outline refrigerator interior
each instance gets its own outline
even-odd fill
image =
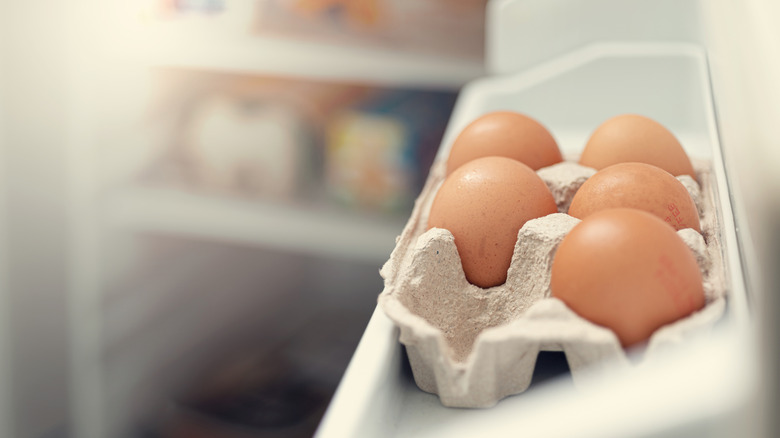
[[[459,86],[482,71],[479,52],[434,54],[421,43],[413,50],[392,37],[392,25],[354,32],[377,35],[369,43],[328,22],[350,16],[348,9],[296,16],[298,20],[323,21],[322,33],[279,35],[266,28],[271,7],[291,12],[295,2],[239,1],[172,5],[162,1],[133,6],[119,2],[98,6],[114,21],[99,22],[92,32],[112,38],[92,44],[99,59],[84,63],[98,70],[77,79],[84,88],[98,88],[78,105],[89,141],[76,145],[73,174],[80,199],[74,253],[73,341],[71,400],[75,409],[73,428],[75,436],[310,436],[314,431],[372,313],[381,281],[377,271],[391,248],[439,144]],[[385,16],[398,18],[388,2],[377,2]],[[477,1],[471,7],[468,22],[480,23]]]
[[[365,436],[514,433],[557,425],[560,436],[605,436],[629,431],[694,436],[751,432],[776,405],[774,391],[756,392],[756,382],[770,381],[776,360],[773,341],[771,279],[760,285],[762,266],[771,267],[776,255],[777,134],[773,128],[780,115],[777,45],[778,8],[770,1],[554,1],[440,1],[299,2],[291,0],[224,0],[197,2],[81,0],[64,4],[13,4],[0,13],[0,336],[0,436],[41,437],[312,436]],[[377,271],[390,254],[435,154],[473,114],[509,104],[547,122],[565,151],[576,152],[591,128],[617,108],[630,110],[637,98],[697,153],[710,151],[709,119],[696,106],[712,92],[719,138],[723,146],[749,295],[711,342],[698,343],[691,354],[720,365],[705,370],[679,356],[641,378],[615,378],[603,392],[574,396],[562,353],[540,354],[531,390],[487,410],[447,409],[415,386],[391,323],[375,306],[383,282]],[[462,86],[486,75],[510,75],[529,71],[521,98],[456,104]],[[619,56],[576,68],[545,85],[552,63],[606,37],[612,35],[601,49]],[[644,397],[607,431],[592,411],[618,409],[625,387]],[[630,80],[607,81],[603,72],[617,69],[651,84],[640,90]],[[689,389],[669,403],[657,391],[677,384]],[[707,69],[712,83],[700,82],[701,68]],[[581,87],[596,82],[611,93]],[[709,379],[723,385],[689,385]]]

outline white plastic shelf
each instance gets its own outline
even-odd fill
[[[172,189],[144,188],[134,188],[113,196],[108,205],[107,215],[110,226],[137,232],[161,233],[170,235],[248,245],[254,245],[324,257],[336,257],[356,261],[383,263],[387,259],[403,226],[402,220],[335,209],[326,209],[250,200],[229,199]]]
[[[591,390],[575,389],[567,379],[550,380],[523,394],[506,398],[490,409],[458,409],[443,407],[437,396],[421,391],[402,362],[407,360],[398,341],[399,331],[381,309],[377,307],[327,412],[316,433],[316,438],[371,437],[383,438],[412,436],[423,438],[488,436],[493,437],[525,436],[558,438],[569,437],[587,438],[626,437],[755,436],[750,424],[739,430],[727,421],[734,421],[733,413],[743,404],[757,383],[751,362],[744,360],[755,353],[741,331],[715,330],[711,338],[691,345],[690,350],[671,352],[655,367],[646,367],[631,373],[616,372],[590,376]],[[718,426],[706,430],[711,433],[700,433],[689,424],[719,421]]]
[[[179,68],[230,73],[252,74],[402,87],[417,87],[447,89],[457,89],[469,81],[484,74],[483,60],[478,59],[420,53],[374,45],[328,43],[311,39],[298,39],[233,32],[219,32],[199,23],[167,23],[145,26],[137,25],[118,33],[124,36],[106,46],[103,51],[109,56],[115,56],[151,67]]]

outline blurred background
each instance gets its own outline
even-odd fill
[[[169,0],[119,1],[75,0],[71,1],[4,2],[0,11],[0,437],[311,437],[372,314],[383,283],[377,272],[388,256],[420,190],[462,85],[485,74],[486,0]],[[776,300],[769,275],[777,260],[779,133],[774,129],[780,117],[778,6],[770,0],[737,3],[721,0],[704,7],[719,120],[748,248],[744,256],[763,316],[759,316],[765,378],[759,406],[775,407]]]
[[[4,4],[0,15],[2,82],[0,109],[2,126],[3,256],[2,315],[5,367],[2,437],[86,437],[303,436],[312,436],[374,309],[383,282],[378,272],[394,246],[438,148],[460,87],[483,72],[485,1],[180,0],[82,1]]]

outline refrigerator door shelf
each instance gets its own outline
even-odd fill
[[[468,122],[487,112],[504,109],[530,114],[549,128],[566,157],[578,155],[591,132],[606,119],[622,113],[639,113],[659,121],[677,136],[691,157],[712,161],[716,208],[719,208],[728,295],[727,316],[710,339],[690,343],[690,352],[671,356],[656,367],[598,382],[599,391],[573,391],[568,381],[548,383],[526,393],[504,399],[494,408],[482,410],[450,409],[442,406],[437,397],[416,388],[398,340],[398,331],[378,307],[318,431],[319,437],[372,436],[469,436],[507,433],[555,436],[620,436],[667,431],[697,419],[709,419],[744,402],[754,383],[751,356],[750,318],[727,177],[717,130],[706,55],[701,46],[678,43],[609,43],[589,45],[520,73],[485,78],[473,82],[462,90],[436,159],[445,159],[456,135]],[[617,411],[629,421],[614,420]],[[565,417],[572,421],[554,421]]]

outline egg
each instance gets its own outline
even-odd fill
[[[428,228],[442,228],[450,231],[453,235],[466,279],[471,283],[483,288],[497,286],[505,282],[519,230],[526,221],[558,212],[555,202],[547,186],[531,168],[515,160],[503,157],[483,157],[471,161],[458,168],[444,180],[435,197],[429,213]]]
[[[649,118],[640,115],[626,114],[609,119],[601,125],[593,132],[584,149],[579,160],[579,164],[600,170],[611,165],[623,162],[641,162],[657,166],[675,176],[686,175],[696,178],[691,162],[677,138],[661,124]]]
[[[553,260],[550,285],[552,296],[560,299],[572,310],[583,318],[612,330],[625,348],[645,341],[659,328],[701,309],[705,303],[701,273],[694,255],[677,233],[662,220],[649,213],[637,209],[618,208],[600,211],[589,216],[571,230],[559,245]]]
[[[489,156],[499,156],[511,158],[525,164],[534,170],[561,162],[562,156],[555,139],[545,127],[535,120],[527,116],[511,111],[497,111],[482,116],[472,122],[462,130],[453,143],[447,163],[447,173],[451,173],[464,164],[477,158]]]
[[[583,219],[596,212],[611,208],[621,207],[634,208],[646,211],[662,219],[676,229],[691,228],[701,233],[699,217],[696,205],[684,185],[669,173],[657,167],[643,163],[619,163],[600,170],[586,181],[577,191],[569,207],[568,214],[579,219]]]

